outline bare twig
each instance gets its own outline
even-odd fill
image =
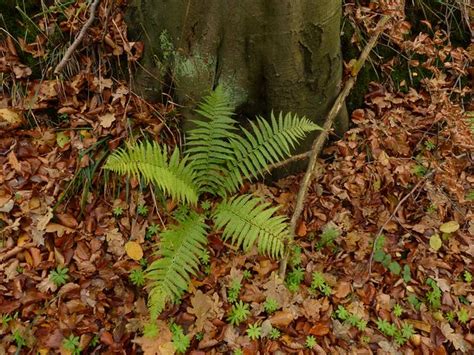
[[[324,124],[323,129],[313,143],[310,155],[310,158],[306,172],[301,183],[297,198],[294,212],[290,222],[290,237],[288,245],[293,243],[298,221],[302,213],[307,192],[315,170],[317,165],[317,160],[332,127],[334,120],[343,106],[346,98],[353,87],[357,78],[358,73],[365,63],[370,53],[377,42],[391,16],[385,14],[379,22],[374,34],[363,50],[359,58],[352,68],[351,76],[346,82],[330,111]],[[286,269],[290,253],[290,248],[287,248],[287,251],[280,265],[280,275],[283,279],[286,273]]]
[[[268,169],[271,170],[277,169],[287,165],[291,163],[309,158],[311,154],[311,151],[307,151],[307,152],[296,155],[293,156],[281,162],[276,163],[269,166]]]
[[[95,0],[90,7],[89,12],[89,17],[88,19],[82,28],[80,32],[71,45],[67,50],[64,56],[60,62],[56,67],[53,74],[59,74],[63,69],[67,62],[82,40],[85,34],[88,29],[92,24],[95,18],[95,13],[100,0]]]
[[[387,225],[396,215],[398,211],[409,197],[415,193],[420,187],[424,183],[434,174],[435,170],[432,170],[427,174],[411,189],[409,193],[404,196],[399,202],[389,217],[379,229],[374,240],[373,245],[372,251],[369,259],[368,272],[367,278],[365,282],[369,280],[371,274],[374,254],[375,252],[377,243],[381,236],[384,230]]]

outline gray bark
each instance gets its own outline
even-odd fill
[[[250,118],[257,114],[267,116],[272,111],[294,112],[305,116],[322,125],[340,89],[342,66],[340,39],[341,0],[135,0],[130,6],[128,14],[131,33],[145,41],[145,52],[142,64],[145,69],[139,70],[135,83],[137,89],[151,99],[160,100],[162,92],[170,92],[178,103],[190,109],[211,89],[217,85],[222,85],[229,91],[240,113]],[[347,113],[344,109],[337,123],[337,128],[341,132],[347,128]],[[309,150],[314,135],[302,145],[301,151]]]

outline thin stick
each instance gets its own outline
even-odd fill
[[[379,229],[373,243],[373,246],[369,261],[367,278],[365,282],[369,280],[371,274],[374,254],[376,249],[377,243],[381,236],[384,230],[387,225],[396,215],[398,211],[409,197],[416,191],[417,191],[420,186],[428,179],[434,174],[435,170],[432,170],[427,174],[411,189],[409,193],[404,196],[399,202],[389,217]]]
[[[85,34],[88,29],[92,24],[95,18],[95,13],[100,0],[95,0],[90,7],[89,12],[89,18],[82,28],[80,32],[71,45],[67,50],[64,56],[60,62],[56,67],[53,74],[59,74],[63,69],[67,62],[82,40]]]
[[[385,14],[378,24],[375,33],[365,47],[357,61],[352,68],[351,76],[346,82],[330,111],[324,124],[323,129],[313,143],[308,167],[301,183],[297,198],[295,209],[290,222],[290,238],[287,243],[288,246],[294,242],[294,238],[298,222],[302,213],[307,192],[317,164],[317,160],[332,127],[334,121],[337,115],[343,106],[346,99],[354,85],[357,78],[358,73],[365,63],[370,53],[377,42],[391,16]],[[287,251],[280,265],[280,276],[284,278],[290,253],[290,248],[287,248]]]
[[[293,156],[283,161],[273,164],[268,167],[269,170],[273,170],[279,168],[280,168],[294,162],[306,159],[310,157],[311,153],[311,151],[307,151],[307,152],[296,155]]]

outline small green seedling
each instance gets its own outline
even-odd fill
[[[330,296],[332,291],[331,287],[329,286],[325,280],[323,275],[322,274],[318,272],[314,272],[312,276],[312,281],[311,283],[310,290],[315,291],[317,290],[326,296]]]
[[[295,268],[300,265],[302,261],[301,257],[302,253],[302,251],[301,247],[297,246],[294,246],[291,253],[291,259],[289,260],[289,264],[294,268]]]
[[[351,325],[352,326],[357,328],[358,330],[363,331],[366,329],[367,325],[367,321],[354,314],[352,314],[348,311],[346,310],[344,306],[341,305],[340,304],[335,312],[335,316],[340,320]]]
[[[304,269],[300,267],[297,267],[287,274],[286,281],[287,288],[292,292],[296,292],[298,290],[301,283],[304,279]]]
[[[130,273],[129,278],[130,280],[135,286],[140,287],[144,285],[145,283],[145,277],[144,273],[142,269],[133,269]]]
[[[238,299],[238,298],[242,285],[240,281],[241,280],[236,279],[232,281],[230,287],[228,288],[227,295],[228,301],[231,303],[235,303]]]
[[[182,354],[184,354],[189,347],[190,343],[190,338],[186,335],[184,333],[183,328],[179,325],[172,323],[170,326],[170,330],[172,334],[172,342],[175,349],[177,353]]]
[[[116,217],[120,217],[122,216],[124,212],[123,207],[119,206],[116,206],[113,210],[113,215]]]
[[[468,322],[469,318],[469,313],[466,308],[461,308],[457,313],[457,317],[459,322],[463,324],[465,324]]]
[[[265,301],[264,305],[264,309],[267,314],[269,314],[273,313],[280,308],[279,304],[278,303],[275,299],[271,298],[269,298]]]
[[[272,328],[269,333],[268,337],[273,340],[276,340],[280,338],[281,334],[280,330],[276,328]]]
[[[407,301],[411,304],[416,311],[419,311],[421,307],[422,303],[416,296],[412,294],[407,297]]]
[[[463,274],[464,281],[467,283],[471,283],[473,279],[473,277],[471,273],[467,270],[465,270]]]
[[[315,337],[311,335],[309,335],[308,337],[307,335],[305,342],[305,346],[309,349],[313,349],[316,345],[317,343]]]
[[[249,305],[244,303],[241,301],[235,303],[232,307],[229,315],[227,319],[232,325],[238,325],[244,321],[246,320],[250,313],[249,306]]]
[[[159,231],[159,226],[156,224],[154,223],[149,226],[148,227],[146,231],[145,239],[147,240],[151,240],[153,237],[157,235]]]
[[[80,344],[80,338],[71,334],[68,338],[63,339],[63,345],[64,349],[69,350],[73,355],[77,355],[81,353]]]
[[[335,248],[335,244],[334,243],[336,239],[340,236],[340,231],[336,228],[333,226],[327,226],[323,231],[319,240],[316,245],[316,250],[320,250],[326,247],[329,247],[333,249]]]
[[[392,324],[385,320],[380,318],[378,318],[378,319],[376,322],[377,327],[379,331],[385,335],[390,337],[394,336],[397,330],[397,327],[393,324]]]
[[[262,328],[256,324],[250,324],[246,332],[248,336],[251,340],[258,340],[261,336],[261,334]]]
[[[244,353],[242,349],[235,349],[233,353],[233,355],[243,355]]]
[[[441,305],[441,294],[442,296],[441,290],[434,279],[428,278],[426,282],[427,285],[431,287],[431,291],[427,292],[426,295],[427,300],[430,305],[433,309],[438,309]]]
[[[250,280],[252,278],[252,274],[250,270],[244,270],[243,273],[243,279],[248,280]]]
[[[392,310],[394,315],[398,318],[402,315],[404,311],[402,306],[398,304],[396,304],[393,306],[393,310]]]
[[[68,268],[59,266],[56,269],[51,271],[49,275],[50,280],[58,287],[66,283],[69,278],[68,272]]]
[[[145,217],[148,215],[149,211],[148,207],[146,205],[142,204],[139,204],[137,208],[137,212],[140,216]]]
[[[12,338],[18,348],[20,349],[25,346],[26,346],[26,340],[25,338],[18,329],[17,329],[12,332]]]

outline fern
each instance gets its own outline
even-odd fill
[[[203,254],[206,249],[207,243],[206,231],[207,227],[202,217],[192,211],[187,217],[183,218],[180,224],[169,229],[161,234],[161,240],[157,254],[162,257],[150,264],[146,271],[146,278],[150,281],[149,306],[153,317],[156,317],[164,308],[168,301],[174,301],[180,299],[183,293],[187,290],[190,278],[197,271],[200,264],[199,256]]]
[[[181,206],[174,217],[178,223],[160,234],[160,242],[157,252],[159,256],[145,271],[145,277],[148,281],[150,311],[153,319],[164,309],[167,303],[179,300],[188,287],[191,276],[195,274],[205,253],[207,243],[205,218],[213,219],[215,229],[222,229],[222,238],[247,251],[256,245],[261,253],[278,259],[283,255],[286,241],[289,235],[286,217],[274,215],[278,208],[250,195],[228,198],[228,194],[236,191],[242,184],[244,178],[252,179],[264,174],[269,164],[273,164],[289,156],[294,145],[307,133],[321,128],[306,119],[289,114],[276,117],[272,114],[270,124],[259,117],[249,130],[242,128],[243,136],[236,135],[237,123],[232,117],[233,113],[230,101],[222,89],[218,88],[203,100],[197,111],[208,121],[195,121],[196,127],[190,131],[186,148],[186,158],[181,158],[177,148],[169,157],[166,147],[153,142],[132,144],[111,154],[104,167],[119,174],[142,178],[148,183],[152,183],[178,202],[195,205],[202,193],[210,193],[224,198],[220,204],[202,203],[212,210],[200,215],[187,206]]]
[[[219,229],[223,228],[223,236],[224,240],[230,239],[233,244],[246,250],[250,249],[257,241],[259,251],[275,258],[280,258],[284,250],[284,244],[285,240],[288,236],[288,231],[284,216],[273,216],[278,207],[269,208],[270,203],[263,203],[261,199],[248,195],[243,195],[224,201],[217,207],[214,215],[215,223],[215,227]]]
[[[223,171],[225,164],[232,156],[232,149],[228,141],[230,138],[237,137],[233,132],[236,128],[235,126],[237,122],[232,118],[233,113],[230,101],[221,88],[218,88],[203,100],[197,111],[209,121],[192,121],[197,127],[190,131],[187,140],[187,154],[189,154],[193,169],[197,172],[196,182],[202,192],[208,192],[223,195]]]
[[[235,158],[227,161],[227,177],[224,183],[228,191],[232,193],[236,191],[243,184],[243,176],[250,180],[259,176],[263,176],[263,172],[268,170],[268,166],[288,157],[291,155],[291,149],[294,148],[295,143],[304,138],[306,133],[322,128],[304,117],[300,118],[296,115],[287,114],[284,117],[281,112],[277,120],[272,112],[271,117],[271,124],[259,116],[256,123],[250,121],[252,128],[252,133],[242,127],[245,137],[237,136],[230,141]]]
[[[179,150],[175,149],[168,161],[166,146],[162,147],[155,142],[146,142],[129,145],[126,149],[119,149],[109,156],[104,168],[115,172],[122,175],[127,175],[137,177],[143,177],[147,183],[152,183],[171,196],[174,200],[195,204],[198,200],[198,194],[194,180],[194,172],[187,164],[186,158],[180,160]]]

